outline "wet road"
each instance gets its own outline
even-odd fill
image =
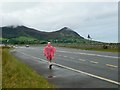
[[[57,87],[62,88],[118,88],[118,53],[107,52],[89,51],[73,49],[61,48],[58,47],[55,56],[53,69],[51,70],[48,69],[48,63],[47,63],[45,58],[43,55],[43,48],[42,46],[40,47],[27,47],[29,48],[23,47],[16,47],[15,51],[13,53],[16,57],[21,59],[21,60],[27,64],[39,73],[46,77],[50,82],[54,83]]]

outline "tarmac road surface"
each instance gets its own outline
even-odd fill
[[[53,61],[53,66],[52,70],[49,70],[48,67],[48,63],[46,59],[43,54],[43,48],[42,46],[38,47],[39,46],[33,47],[29,47],[19,46],[14,49],[16,50],[11,51],[13,55],[14,55],[35,70],[40,74],[41,74],[51,82],[55,84],[57,88],[118,88],[118,87],[120,84],[118,80],[118,53],[108,52],[93,51],[81,50],[66,48],[64,48],[56,47],[57,51],[56,50],[55,58]]]

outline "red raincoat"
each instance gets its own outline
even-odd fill
[[[52,44],[47,44],[49,45],[45,46],[43,52],[47,59],[48,60],[52,60],[54,57],[54,53],[56,52],[56,48],[52,46],[50,45]]]

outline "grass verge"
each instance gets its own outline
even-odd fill
[[[35,72],[35,71],[30,68],[25,64],[16,59],[15,57],[10,54],[8,49],[3,49],[2,52],[2,88],[54,88],[54,85],[50,84],[43,76],[41,76]]]
[[[80,48],[78,49],[85,50],[90,50],[95,51],[108,52],[120,52],[120,50],[116,49],[103,49],[91,48]],[[77,48],[76,47],[76,49],[77,49]]]
[[[2,49],[0,47],[0,89],[2,89]]]
[[[70,45],[65,44],[67,45],[63,44],[56,44],[58,45],[54,44],[54,46],[62,47],[69,48],[79,49],[84,50],[89,50],[96,51],[109,52],[120,52],[120,51],[119,47],[114,49],[115,48],[109,48],[105,49],[101,47],[98,46],[97,48],[97,46],[93,47],[95,46],[90,47],[92,46],[85,46],[81,45],[83,46],[79,45],[70,44]]]

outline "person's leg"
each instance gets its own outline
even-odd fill
[[[51,61],[52,61],[50,57],[49,64],[49,68],[52,69],[52,65]]]
[[[49,69],[52,69],[52,62],[51,64],[52,59],[50,55],[49,57],[47,57],[48,62],[49,66]]]
[[[47,56],[48,66],[50,66],[51,62],[50,64],[50,58],[48,57]],[[50,67],[48,67],[48,68],[49,68]]]

